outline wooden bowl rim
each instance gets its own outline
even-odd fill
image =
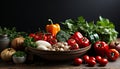
[[[81,51],[81,52],[89,50],[91,47],[91,45],[88,46],[83,48],[77,49],[79,50],[74,50],[64,51],[56,51],[44,50],[40,50],[36,48],[30,47],[31,46],[27,47],[26,48],[26,49],[33,50],[40,52],[56,52],[60,53],[61,52],[61,53],[72,52],[76,52]]]

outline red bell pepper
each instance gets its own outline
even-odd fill
[[[107,51],[108,51],[109,47],[108,44],[103,41],[97,41],[94,45],[94,47],[96,54],[101,56],[105,56]]]
[[[80,46],[81,47],[85,47],[90,45],[90,41],[85,37],[82,38],[82,42]]]
[[[120,54],[119,53],[116,49],[110,49],[108,50],[106,55],[107,55],[108,60],[113,61],[114,61],[118,58]]]
[[[76,43],[75,39],[71,39],[73,38],[69,39],[68,39],[67,43],[69,44],[67,45],[72,45],[72,46],[76,44]]]
[[[75,50],[79,49],[79,46],[76,42],[74,45],[70,45],[70,50]]]
[[[83,36],[80,32],[75,32],[72,37],[73,38],[74,38],[79,45],[81,45]]]

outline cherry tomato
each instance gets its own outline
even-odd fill
[[[53,38],[52,39],[48,41],[51,45],[56,44],[57,43],[57,39]]]
[[[35,34],[34,33],[30,33],[29,36],[33,38],[35,37]]]
[[[91,56],[90,58],[89,56],[89,60],[93,60],[96,61],[95,57]]]
[[[105,66],[108,62],[109,61],[105,58],[104,58],[100,60],[99,63],[101,66]]]
[[[42,35],[37,35],[39,36],[39,40],[45,40],[46,41],[47,40],[47,36],[44,34],[40,34]]]
[[[84,55],[83,58],[83,59],[86,63],[89,59],[89,56],[88,55]]]
[[[46,35],[47,37],[47,41],[48,41],[54,38],[53,37],[52,35]]]
[[[83,62],[81,58],[75,58],[74,61],[74,65],[78,65],[77,66],[81,64],[83,63],[81,62]]]
[[[95,57],[97,62],[101,61],[102,57],[101,56],[97,56]]]
[[[76,50],[79,49],[79,46],[76,42],[74,45],[70,45],[70,49],[72,50]]]
[[[35,41],[40,40],[39,36],[37,34],[34,38]]]
[[[47,41],[47,37],[44,33],[42,40],[43,40]]]
[[[96,65],[96,61],[94,60],[88,60],[87,62],[89,66],[95,66]]]
[[[119,58],[119,52],[115,49],[109,49],[107,52],[106,56],[107,54],[107,56],[110,61],[114,61],[117,60],[118,56]]]

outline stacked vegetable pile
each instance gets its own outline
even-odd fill
[[[92,56],[88,56],[91,54],[84,55],[83,57],[77,57],[74,59],[74,63],[75,65],[79,65],[83,63],[83,61],[88,64],[88,65],[93,66],[97,63],[96,62],[100,63],[100,65],[105,66],[108,62],[109,61],[116,61],[119,56],[120,49],[120,45],[119,42],[114,41],[117,39],[118,32],[115,29],[115,27],[113,23],[108,20],[110,19],[103,18],[100,16],[98,21],[95,24],[94,21],[90,22],[88,22],[81,16],[82,17],[77,17],[79,18],[75,20],[71,19],[68,19],[61,23],[61,25],[56,23],[55,25],[50,18],[48,21],[52,24],[46,25],[45,30],[47,32],[38,31],[34,33],[27,34],[26,32],[16,32],[15,28],[12,29],[12,30],[5,28],[4,29],[0,28],[0,34],[2,35],[7,34],[10,39],[10,43],[8,46],[8,48],[2,50],[1,53],[1,59],[5,61],[11,61],[13,55],[25,56],[27,56],[19,53],[23,52],[26,53],[25,51],[25,47],[29,47],[36,48],[40,50],[57,51],[65,51],[76,50],[92,45],[91,50],[95,52],[94,54],[96,55]],[[17,62],[16,62],[14,63],[19,63]],[[14,60],[15,62],[15,59]]]

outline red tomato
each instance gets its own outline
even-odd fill
[[[35,41],[40,40],[39,36],[37,34],[34,38]]]
[[[52,45],[57,43],[57,39],[53,38],[47,42],[51,43],[49,44],[53,44]]]
[[[70,39],[67,41],[68,45],[72,45],[72,46],[76,44],[76,43],[75,39]]]
[[[30,33],[29,36],[33,38],[35,37],[35,34],[34,33]]]
[[[119,58],[119,52],[115,49],[109,49],[107,52],[106,56],[107,54],[107,56],[110,61],[114,61],[117,60],[118,56]]]
[[[82,64],[82,59],[80,58],[75,58],[74,61],[74,65],[78,65]]]
[[[90,45],[89,38],[88,40],[85,36],[84,38],[83,36],[81,45],[78,46],[82,47],[85,47]]]
[[[75,50],[79,49],[79,45],[76,43],[72,46],[71,44],[70,47],[71,50]]]
[[[84,55],[83,58],[83,59],[86,63],[89,59],[89,56],[88,55]]]
[[[102,57],[100,56],[96,56],[96,60],[97,62],[101,61]]]
[[[109,48],[108,44],[102,41],[97,41],[94,45],[94,47],[96,54],[104,57],[105,56],[107,51]]]
[[[47,41],[48,41],[54,38],[53,37],[52,35],[46,35],[47,37]]]
[[[42,36],[42,40],[48,41],[47,40],[47,36],[45,34]]]
[[[99,63],[101,66],[105,66],[108,62],[109,61],[105,58],[104,58],[100,60]]]
[[[95,60],[96,61],[95,57],[91,56],[90,58],[89,56],[89,60]]]
[[[95,66],[96,65],[96,61],[94,60],[88,60],[88,62],[87,62],[89,66]]]

